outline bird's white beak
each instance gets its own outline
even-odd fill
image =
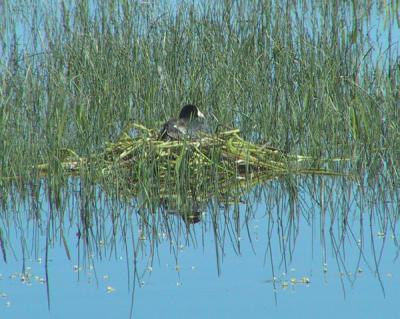
[[[204,114],[200,111],[198,109],[197,115],[199,118],[203,118],[204,119],[205,118]]]

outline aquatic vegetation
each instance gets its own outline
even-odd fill
[[[361,18],[367,23],[369,15],[391,13],[379,5],[365,7],[356,3],[302,5],[294,1],[284,6],[278,1],[240,1],[206,5],[203,9],[195,5],[183,2],[174,9],[168,7],[168,2],[150,5],[137,1],[109,2],[62,2],[53,12],[47,5],[26,8],[10,3],[2,9],[10,12],[1,26],[3,48],[0,69],[0,129],[1,177],[31,176],[31,166],[46,163],[56,172],[64,155],[60,150],[69,149],[86,158],[101,151],[107,141],[116,141],[123,129],[132,121],[150,128],[160,127],[163,121],[178,113],[180,106],[190,101],[197,104],[209,119],[212,131],[221,126],[222,131],[237,127],[243,140],[262,145],[272,145],[292,154],[304,154],[317,158],[354,157],[359,165],[368,165],[378,150],[388,155],[392,164],[398,167],[400,132],[397,82],[399,78],[397,55],[398,47],[392,38],[386,45],[375,42],[372,31],[366,33]],[[386,30],[395,32],[395,24],[387,23]],[[395,18],[389,14],[389,22]]]
[[[248,190],[256,184],[277,177],[287,174],[301,174],[346,175],[346,173],[327,169],[329,164],[350,160],[350,158],[317,159],[307,156],[288,154],[281,150],[265,145],[260,145],[243,140],[238,129],[213,134],[201,133],[196,139],[166,140],[160,140],[158,134],[154,131],[137,124],[132,124],[139,132],[135,138],[124,132],[115,143],[107,142],[103,151],[98,154],[93,154],[86,158],[78,156],[74,151],[63,150],[64,158],[60,159],[60,166],[67,173],[79,174],[80,171],[97,170],[96,176],[101,177],[102,181],[109,184],[117,181],[121,184],[124,179],[128,190],[132,191],[134,195],[140,185],[147,183],[157,190],[157,194],[161,194],[168,197],[181,188],[200,196],[199,186],[204,185],[206,192],[202,193],[202,201],[206,200],[210,194],[224,192],[232,186],[244,181]],[[47,174],[49,170],[49,164],[40,164],[33,168],[42,174]],[[217,176],[218,183],[214,184]]]
[[[65,258],[74,261],[71,271],[97,274],[91,267],[106,258],[124,256],[130,287],[143,286],[148,273],[155,271],[164,251],[173,259],[172,269],[180,276],[185,266],[180,263],[181,251],[188,247],[201,247],[215,258],[217,273],[222,273],[224,256],[262,250],[266,270],[259,282],[269,282],[275,290],[319,284],[323,280],[314,274],[339,273],[342,287],[371,272],[384,290],[380,274],[385,245],[390,245],[389,252],[398,251],[397,232],[400,174],[400,128],[399,85],[398,5],[394,2],[318,1],[90,1],[32,2],[29,6],[18,0],[0,4],[0,145],[0,255],[5,263],[22,252],[23,266],[32,255],[46,271],[37,278],[46,289],[49,308],[53,273],[50,265],[58,263],[52,252],[59,248]],[[186,103],[196,103],[208,119],[211,134],[202,134],[197,140],[162,141],[158,137],[159,128]],[[299,246],[301,259],[319,260],[316,271],[291,271],[291,265],[299,260]],[[120,294],[125,290],[108,281],[103,290]],[[23,269],[16,277],[27,283],[36,283],[25,276],[30,272]],[[251,263],[249,268],[253,275],[256,263]]]

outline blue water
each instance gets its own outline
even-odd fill
[[[124,242],[119,226],[115,241],[111,237],[110,207],[104,194],[100,196],[95,215],[105,221],[96,223],[93,229],[103,236],[104,240],[99,251],[88,253],[82,240],[78,241],[79,209],[79,197],[70,198],[65,211],[63,229],[70,260],[60,236],[60,225],[56,222],[51,231],[48,264],[50,307],[49,311],[45,279],[46,216],[50,217],[44,191],[41,197],[41,222],[37,223],[27,216],[29,209],[9,213],[7,220],[3,217],[1,226],[9,241],[6,248],[7,262],[0,262],[0,318],[129,318],[133,299],[133,318],[202,318],[206,317],[231,318],[269,316],[283,318],[303,317],[346,318],[398,318],[400,314],[397,306],[400,286],[397,257],[398,248],[395,242],[395,222],[390,220],[398,203],[386,203],[386,214],[380,207],[379,200],[374,204],[367,198],[361,198],[356,186],[337,182],[330,178],[324,178],[314,186],[327,190],[317,196],[307,191],[306,179],[299,181],[297,196],[291,207],[289,197],[277,180],[266,185],[261,197],[251,196],[247,198],[248,202],[240,205],[240,235],[236,230],[231,209],[224,218],[222,209],[218,215],[217,232],[220,236],[216,242],[210,210],[204,213],[202,222],[189,226],[191,237],[187,238],[186,226],[179,216],[166,216],[174,240],[170,241],[162,217],[158,216],[158,240],[152,253],[150,236],[140,239],[139,227],[140,221],[135,211],[122,211],[130,216],[133,237],[129,231]],[[334,194],[330,202],[332,209],[323,210],[315,198]],[[134,280],[133,250],[137,251],[136,268],[139,279]],[[340,222],[344,216],[349,217],[346,226]],[[345,199],[350,189],[352,194],[349,201]],[[24,268],[26,280],[20,279]],[[22,247],[26,247],[23,262]]]

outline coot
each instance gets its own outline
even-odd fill
[[[193,104],[186,104],[181,110],[178,119],[171,119],[165,123],[160,131],[159,136],[160,140],[178,140],[187,137],[191,138],[195,136],[198,131],[201,130],[204,117],[203,113]]]

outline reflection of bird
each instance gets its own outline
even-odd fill
[[[200,202],[192,198],[186,198],[187,201],[182,202],[180,205],[177,205],[175,197],[166,197],[162,199],[161,205],[163,209],[167,214],[172,215],[180,216],[187,225],[199,223],[202,219],[203,214],[206,210],[207,204],[206,202]]]
[[[191,104],[186,104],[182,109],[179,115],[179,119],[171,119],[165,123],[160,131],[159,135],[159,139],[164,140],[178,140],[184,138],[185,136],[192,137],[199,131],[201,130],[202,122],[204,118],[203,114],[196,106]]]
[[[202,219],[202,212],[194,211],[193,212],[187,213],[182,213],[180,214],[185,223],[190,224],[194,224],[199,223]]]

